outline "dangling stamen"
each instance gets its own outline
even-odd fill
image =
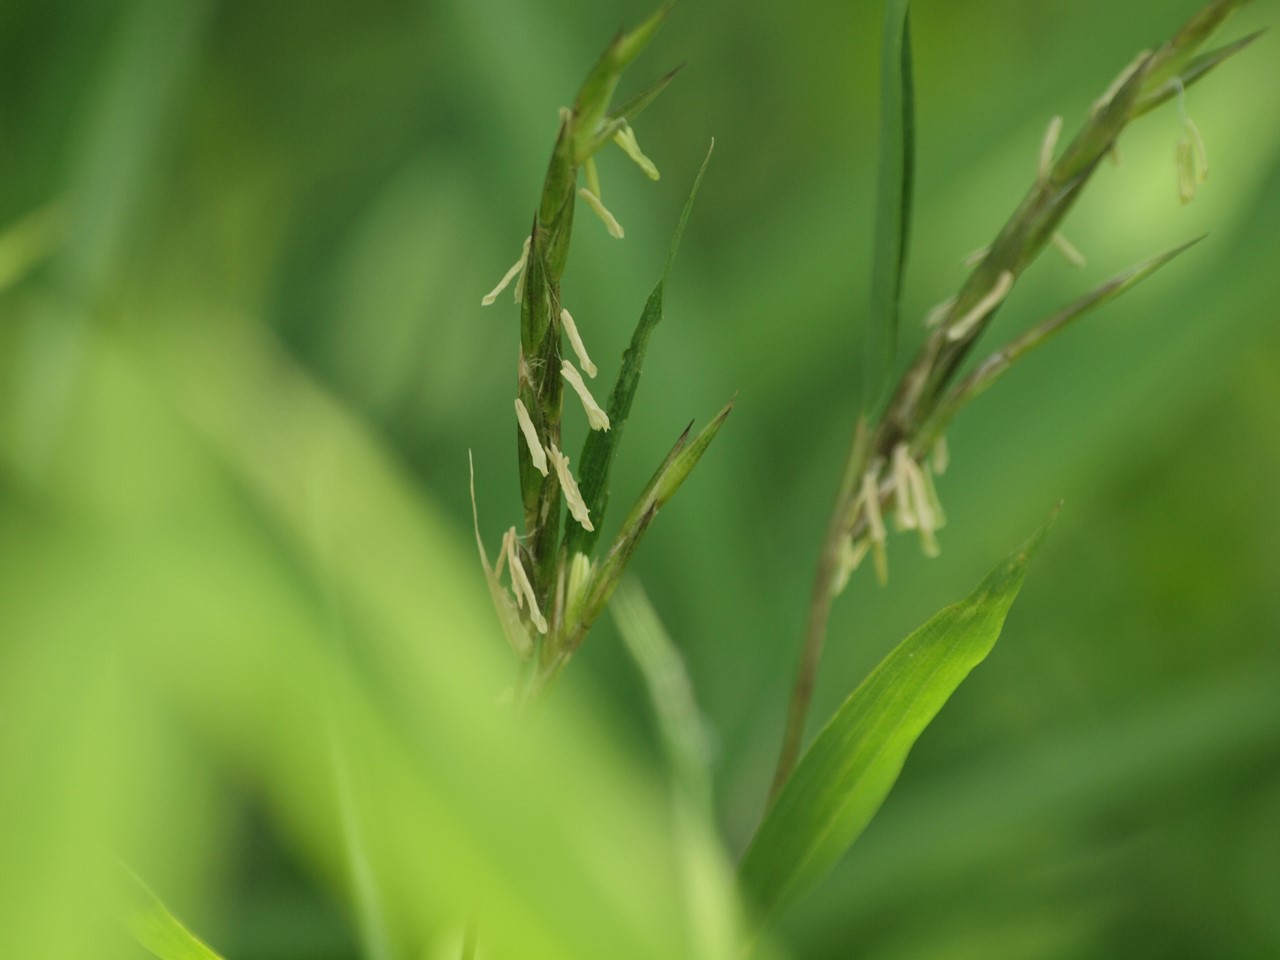
[[[583,371],[593,379],[597,376],[597,368],[589,357],[573,318],[567,309],[561,309],[561,322],[573,350]]]
[[[523,275],[529,255],[531,238],[525,238],[523,245],[522,252],[519,259],[507,272],[493,290],[482,298],[482,306],[487,306],[492,304],[506,287],[518,276],[523,280]],[[518,290],[523,289],[518,282]]]
[[[939,475],[945,474],[949,466],[950,456],[948,443],[945,436],[939,435],[935,441],[932,450],[932,466],[934,471]]]
[[[561,484],[570,513],[584,529],[590,532],[594,530],[589,514],[589,510],[583,500],[578,486],[569,469],[569,459],[552,443],[547,449],[548,456]]]
[[[924,324],[927,329],[931,329],[941,324],[949,315],[954,308],[957,298],[953,296],[933,307],[925,317]]]
[[[637,164],[650,179],[656,181],[660,179],[660,173],[652,161],[641,151],[632,128],[625,124],[614,136],[614,141],[627,155],[633,162]]]
[[[1055,232],[1051,239],[1052,244],[1069,263],[1075,267],[1082,268],[1087,265],[1086,257],[1060,232]]]
[[[517,604],[522,607],[524,598],[528,600],[530,618],[541,634],[548,633],[547,623],[538,606],[532,585],[520,560],[515,528],[511,527],[504,538],[513,591],[516,596]]]
[[[515,406],[518,423],[527,446],[532,464],[544,477],[548,475],[548,469],[545,454],[528,411],[520,399],[516,397]]]
[[[624,237],[624,229],[613,215],[603,204],[596,193],[584,187],[579,189],[578,193],[604,223],[611,236],[620,239]]]
[[[911,469],[913,465],[906,443],[899,443],[894,449],[892,457],[893,482],[895,513],[895,528],[900,531],[919,529],[920,521],[914,504],[915,498],[915,489],[912,482]]]
[[[845,590],[853,574],[857,569],[871,548],[871,540],[864,536],[855,542],[851,537],[846,537],[842,543],[839,562],[832,586],[832,596],[838,596]]]
[[[887,533],[881,514],[876,470],[868,470],[863,476],[859,500],[866,512],[868,529],[876,572],[877,580],[882,586],[887,583],[888,573],[886,547]]]
[[[1059,115],[1052,118],[1041,145],[1038,169],[1038,179],[1042,184],[1048,181],[1052,172],[1054,155],[1059,141],[1063,125],[1063,117]]]
[[[562,361],[561,373],[577,393],[581,401],[587,416],[589,425],[592,430],[601,430],[608,431],[610,427],[610,422],[606,413],[597,403],[586,386],[576,368],[567,359]]]
[[[958,341],[965,337],[983,320],[994,311],[1007,296],[1014,284],[1014,274],[1007,270],[1002,272],[990,292],[981,300],[963,317],[952,325],[947,332],[947,340]]]

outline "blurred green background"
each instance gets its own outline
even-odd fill
[[[639,678],[608,622],[596,629],[558,692],[565,712],[543,752],[513,749],[485,718],[509,674],[471,543],[466,451],[474,453],[481,528],[490,552],[519,514],[512,415],[517,310],[478,303],[520,250],[554,135],[557,114],[614,30],[650,12],[643,0],[7,0],[0,8],[0,226],[0,418],[0,955],[80,957],[97,919],[68,921],[104,834],[229,959],[421,956],[466,917],[507,917],[527,956],[664,956],[663,923],[680,910],[663,879],[679,844],[663,831],[662,762]],[[924,737],[880,816],[826,886],[787,916],[780,938],[797,958],[927,959],[1280,957],[1280,175],[1280,60],[1270,35],[1186,96],[1207,145],[1212,175],[1193,205],[1179,205],[1172,155],[1182,127],[1172,106],[1139,122],[1065,226],[1087,268],[1047,255],[1020,283],[989,336],[993,345],[1121,268],[1206,231],[1209,240],[1015,370],[953,428],[941,559],[926,562],[908,537],[892,542],[889,589],[861,574],[836,607],[814,714],[824,718],[895,641],[971,586],[1063,499],[1066,505],[996,648]],[[628,77],[633,90],[681,61],[689,65],[636,129],[664,178],[652,185],[617,152],[600,165],[606,200],[628,231],[620,244],[582,215],[563,291],[607,383],[612,377],[709,139],[717,145],[668,293],[614,483],[615,503],[633,496],[690,418],[703,422],[736,390],[739,405],[702,466],[653,527],[634,566],[682,650],[713,737],[718,825],[732,858],[755,828],[777,749],[815,555],[856,407],[873,208],[879,3],[684,1]],[[926,311],[961,283],[963,254],[988,242],[1029,185],[1048,118],[1063,113],[1069,131],[1135,52],[1170,35],[1198,1],[920,0],[914,14],[919,136],[917,212],[906,302],[909,350]],[[1228,24],[1225,40],[1280,20],[1280,2],[1259,0]],[[567,451],[578,450],[583,424],[571,410]]]

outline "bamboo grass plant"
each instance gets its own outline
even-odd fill
[[[926,341],[895,382],[899,316],[910,243],[914,170],[914,93],[909,0],[887,0],[882,49],[880,159],[871,304],[868,312],[863,400],[817,564],[802,648],[766,816],[741,865],[744,890],[764,919],[822,874],[851,844],[888,792],[911,746],[964,676],[990,651],[1044,530],[995,571],[968,600],[942,612],[903,643],[847,701],[798,767],[831,604],[869,555],[881,585],[888,581],[888,513],[898,531],[915,531],[926,556],[939,554],[937,533],[946,521],[935,483],[950,459],[944,433],[960,411],[1024,357],[1077,319],[1143,281],[1198,241],[1185,242],[1125,270],[1012,340],[965,373],[965,363],[1022,275],[1049,246],[1078,266],[1084,258],[1061,230],[1064,221],[1106,158],[1119,159],[1119,138],[1133,121],[1176,99],[1184,132],[1176,144],[1175,184],[1185,204],[1209,172],[1204,141],[1185,108],[1186,90],[1257,38],[1257,33],[1209,52],[1200,52],[1210,36],[1245,0],[1213,0],[1159,48],[1139,54],[1096,100],[1079,132],[1062,148],[1062,117],[1049,122],[1028,192],[989,246],[967,258],[971,271],[956,295],[929,312]],[[490,304],[513,277],[521,315],[518,415],[520,478],[525,507],[525,536],[508,529],[496,569],[480,553],[500,617],[514,650],[527,662],[525,694],[545,688],[572,654],[608,601],[639,537],[712,440],[733,402],[688,446],[684,435],[655,475],[602,560],[590,559],[607,496],[609,466],[635,393],[648,335],[661,313],[662,281],[656,286],[626,356],[606,414],[591,397],[575,367],[560,354],[563,332],[588,375],[595,373],[572,317],[559,301],[580,168],[588,184],[577,192],[617,238],[623,230],[604,206],[592,157],[612,137],[653,178],[657,169],[640,153],[629,124],[668,83],[673,73],[620,109],[608,106],[619,75],[668,16],[670,3],[636,31],[618,36],[584,83],[572,110],[565,110],[536,219],[520,260],[484,302]],[[559,449],[564,379],[580,394],[592,430],[579,461],[584,472],[579,490]],[[504,560],[511,574],[514,602],[496,581]],[[558,528],[562,494],[572,518],[562,539]],[[686,204],[667,263],[665,280],[689,211]]]
[[[896,360],[900,309],[910,246],[915,148],[909,0],[887,0],[884,24],[880,171],[863,398],[817,563],[800,660],[766,812],[737,869],[737,892],[752,911],[751,928],[743,935],[732,907],[716,904],[714,923],[697,925],[689,956],[722,958],[746,956],[778,912],[821,880],[858,837],[892,787],[912,746],[969,672],[991,652],[1048,525],[996,566],[968,597],[941,610],[894,649],[839,708],[805,752],[802,747],[832,603],[869,557],[880,582],[888,581],[888,515],[899,531],[916,533],[925,554],[936,555],[944,517],[935,481],[947,468],[946,431],[959,413],[1017,363],[1080,317],[1137,285],[1198,241],[1183,242],[1116,275],[976,362],[970,359],[1021,275],[1051,245],[1073,261],[1081,257],[1062,232],[1064,220],[1132,122],[1175,100],[1183,132],[1175,147],[1174,194],[1188,201],[1207,173],[1206,148],[1185,104],[1187,89],[1256,39],[1256,35],[1201,53],[1211,34],[1246,0],[1212,0],[1163,45],[1134,59],[1096,101],[1078,133],[1061,149],[1062,120],[1051,120],[1026,195],[989,246],[976,254],[958,293],[930,313],[924,344],[901,370]],[[481,535],[472,474],[473,523],[484,574],[503,631],[520,664],[516,709],[536,703],[551,687],[617,591],[641,538],[705,453],[733,408],[732,399],[697,433],[685,430],[601,550],[611,471],[638,388],[649,339],[663,315],[666,282],[708,161],[703,162],[677,223],[664,268],[643,309],[606,404],[598,404],[588,384],[599,371],[588,350],[594,321],[572,315],[561,294],[580,199],[611,237],[625,232],[606,205],[594,157],[614,143],[652,180],[658,169],[641,150],[632,124],[671,82],[675,70],[620,106],[612,103],[623,73],[652,40],[672,9],[669,3],[636,29],[616,36],[561,117],[533,223],[516,263],[481,303],[492,306],[512,284],[521,327],[513,410],[524,532],[510,526],[492,564]],[[676,782],[677,820],[693,847],[710,837],[710,787],[701,722],[680,656],[635,582],[624,584],[613,613],[650,689]],[[216,957],[139,881],[130,918],[138,941],[164,960]],[[579,399],[590,430],[576,461],[562,452],[566,382]],[[719,867],[720,850],[700,850],[708,877]],[[475,952],[475,926],[464,937],[463,956]]]

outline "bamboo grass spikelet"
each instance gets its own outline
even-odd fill
[[[1246,0],[1214,0],[1155,51],[1144,51],[1127,64],[1094,103],[1079,132],[1062,147],[1063,120],[1055,115],[1044,132],[1030,188],[992,242],[965,258],[970,274],[957,293],[938,304],[925,318],[926,340],[893,389],[885,409],[864,402],[820,558],[791,705],[771,794],[777,796],[798,758],[832,598],[841,591],[867,552],[874,552],[878,581],[887,580],[886,539],[881,510],[892,501],[897,528],[917,531],[926,556],[938,555],[936,532],[944,521],[933,478],[947,465],[943,432],[959,411],[1017,361],[1082,314],[1128,289],[1187,248],[1186,244],[1129,270],[1031,330],[977,366],[975,372],[956,384],[959,371],[1024,272],[1049,245],[1076,267],[1084,264],[1084,255],[1064,237],[1060,226],[1106,157],[1115,154],[1120,136],[1131,122],[1176,97],[1183,133],[1176,147],[1177,190],[1187,203],[1208,172],[1204,141],[1185,109],[1186,90],[1254,40],[1256,34],[1204,54],[1199,51],[1212,32]],[[877,364],[893,357],[898,303],[887,292],[899,290],[907,251],[888,256],[909,233],[912,163],[914,157],[909,0],[891,0],[886,4],[881,137],[898,137],[903,142],[883,144],[869,337]],[[932,450],[936,471],[925,462]],[[868,369],[873,380],[885,370]]]
[[[625,69],[646,47],[671,12],[669,3],[634,30],[617,36],[587,75],[571,107],[561,108],[555,143],[532,226],[520,257],[481,303],[490,306],[514,280],[521,314],[516,396],[517,456],[525,525],[523,537],[508,529],[499,562],[509,568],[514,599],[495,585],[496,577],[481,554],[499,615],[505,626],[514,617],[534,649],[521,680],[517,702],[523,704],[549,688],[602,610],[634,548],[660,508],[686,478],[718,430],[727,409],[689,445],[683,437],[627,519],[608,553],[597,563],[591,555],[607,502],[607,476],[639,379],[644,343],[662,313],[662,294],[651,295],[606,407],[598,403],[582,374],[594,379],[599,371],[589,354],[584,331],[562,300],[561,283],[567,264],[577,201],[583,201],[617,240],[625,236],[617,217],[605,206],[596,155],[612,143],[650,180],[659,180],[658,166],[641,150],[633,124],[675,77],[674,70],[636,96],[615,107],[613,97]],[[562,443],[564,383],[577,395],[590,430],[576,477]],[[693,200],[692,193],[682,214],[659,288],[663,286]],[[695,192],[707,165],[705,160],[694,186]],[[512,645],[528,646],[518,635]]]

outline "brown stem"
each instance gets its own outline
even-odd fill
[[[869,435],[865,419],[860,417],[846,462],[840,486],[822,545],[810,599],[805,635],[795,682],[792,691],[782,745],[769,795],[769,803],[773,802],[796,765],[800,752],[825,638],[844,539],[849,533],[850,507],[857,494],[859,480],[865,470],[869,447]]]

